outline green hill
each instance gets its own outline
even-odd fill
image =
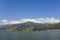
[[[60,23],[55,24],[51,24],[45,23],[46,24],[39,23],[27,22],[25,23],[18,24],[8,25],[2,25],[2,27],[0,27],[0,30],[4,30],[17,31],[34,31],[47,30],[56,29],[60,29]]]

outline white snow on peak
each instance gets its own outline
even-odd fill
[[[50,18],[41,18],[31,19],[27,18],[27,19],[15,20],[17,21],[11,20],[12,21],[6,20],[2,20],[0,24],[16,24],[28,22],[28,21],[36,23],[48,23],[52,24],[56,23],[60,23],[60,19],[57,19],[52,17]]]

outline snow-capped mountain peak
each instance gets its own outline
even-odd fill
[[[14,21],[14,20],[11,21],[7,20],[3,20],[2,19],[1,24],[16,24],[28,22],[28,21],[36,23],[48,23],[52,24],[56,23],[60,23],[60,20],[52,17],[53,18],[42,18],[30,19],[28,18],[15,21],[17,20]]]

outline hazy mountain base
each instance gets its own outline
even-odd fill
[[[4,27],[0,27],[0,30],[11,31],[35,31],[48,30],[53,30],[60,29],[60,23],[54,24],[47,24],[35,23],[31,22],[27,22],[25,23],[20,24],[8,25],[3,26],[5,25],[2,26]]]

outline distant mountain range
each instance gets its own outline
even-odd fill
[[[41,30],[54,29],[60,29],[60,23],[51,24],[47,23],[44,24],[40,23],[29,22],[25,22],[25,23],[16,24],[6,25],[0,25],[0,30],[10,30],[14,31],[12,30],[17,31],[21,31],[25,30],[26,31],[31,30],[29,31],[33,30],[31,31],[37,30]]]
[[[17,24],[29,22],[38,23],[42,23],[43,24],[47,23],[51,24],[60,23],[60,19],[57,19],[52,17],[50,18],[36,18],[34,19],[32,18],[33,19],[29,18],[25,19],[27,18],[23,19],[17,20],[1,20],[0,25],[12,24]]]

